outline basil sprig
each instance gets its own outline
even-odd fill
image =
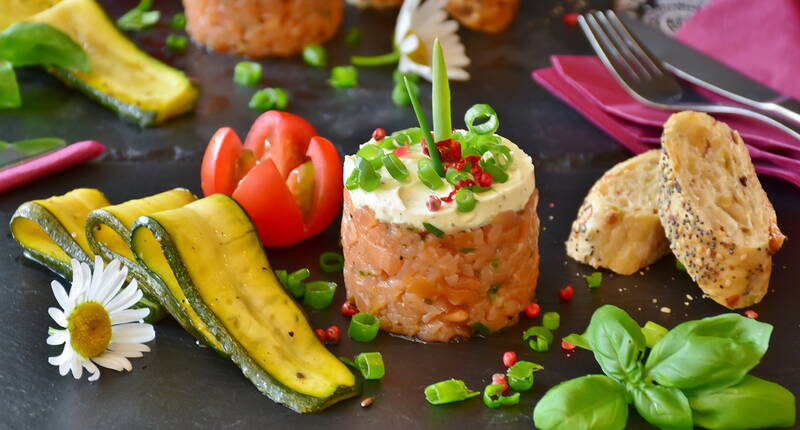
[[[747,374],[766,353],[773,326],[736,314],[727,314],[679,324],[654,344],[649,353],[642,330],[626,312],[614,306],[605,305],[596,310],[585,333],[568,335],[564,340],[592,351],[605,375],[591,375],[566,381],[550,389],[536,406],[533,415],[535,425],[542,430],[570,429],[609,430],[624,428],[627,420],[628,404],[632,403],[639,414],[651,424],[661,429],[691,429],[696,426],[712,429],[747,429],[794,426],[796,419],[795,396],[782,386]]]
[[[89,60],[82,48],[72,40],[69,36],[46,23],[36,22],[24,22],[11,25],[0,33],[0,108],[16,108],[21,106],[21,101],[18,84],[12,67],[39,65],[60,67],[85,72],[90,70]]]

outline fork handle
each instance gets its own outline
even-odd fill
[[[706,105],[708,104],[698,105],[688,104],[681,107],[693,110],[701,111],[709,113],[730,114],[748,117],[765,123],[781,130],[800,142],[800,126],[794,124],[787,121],[782,121],[756,111],[736,106],[718,105]]]
[[[780,117],[787,119],[797,125],[800,125],[800,102],[794,99],[789,98],[778,102],[774,102],[764,103],[764,110]]]

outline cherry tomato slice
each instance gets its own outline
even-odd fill
[[[314,175],[315,179],[314,192],[311,210],[306,223],[306,237],[311,237],[319,233],[327,227],[338,214],[342,204],[343,182],[342,184],[343,167],[341,159],[334,145],[327,139],[318,136],[311,139],[306,155],[311,159],[314,167]]]
[[[229,127],[219,128],[213,136],[204,154],[201,169],[201,185],[205,196],[220,193],[230,195],[236,187],[239,179],[237,170],[238,162],[242,152],[242,143],[235,131]]]
[[[288,246],[303,240],[306,236],[301,212],[278,169],[271,159],[264,159],[247,173],[233,192],[232,197],[243,207],[257,227],[263,246],[268,247],[279,247]]]
[[[253,124],[246,138],[245,148],[251,150],[258,161],[268,157],[272,159],[283,178],[287,177],[290,171],[307,160],[306,153],[310,140],[317,134],[312,125],[299,116],[279,111],[268,111],[258,117]]]

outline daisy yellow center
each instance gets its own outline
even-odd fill
[[[70,341],[72,346],[75,351],[85,358],[91,358],[101,355],[107,348],[110,342],[112,334],[112,327],[109,314],[103,306],[96,302],[85,302],[74,309],[70,314],[68,318],[68,330],[70,334]]]
[[[424,43],[423,44],[422,39],[417,36],[417,37],[420,42],[415,50],[407,54],[408,58],[418,64],[429,65],[430,59],[430,54]],[[409,34],[413,34],[413,32],[409,32]]]

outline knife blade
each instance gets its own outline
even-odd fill
[[[64,147],[66,143],[63,139],[55,138],[34,138],[11,143],[0,141],[0,170],[6,169],[57,150]]]
[[[623,14],[620,18],[631,31],[652,53],[664,62],[666,67],[678,77],[722,96],[757,109],[764,113],[800,124],[800,101],[784,96],[768,87],[678,41],[655,28]]]

